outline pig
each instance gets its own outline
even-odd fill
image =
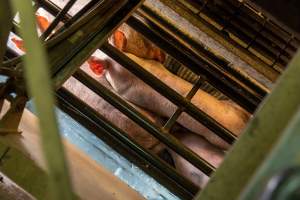
[[[128,71],[123,67],[112,59],[108,58],[105,61],[105,77],[115,91],[121,96],[130,102],[142,108],[146,109],[163,117],[169,117],[174,113],[177,108],[176,106],[153,89]],[[248,116],[240,109],[234,106],[230,102],[224,101],[220,101],[205,92],[198,90],[197,92],[191,101],[193,103],[199,108],[215,119],[224,126],[237,135],[239,135],[247,122]],[[180,94],[184,96],[189,92],[192,86],[189,82],[179,78],[170,72],[160,63],[156,61],[141,58],[129,53],[125,54],[144,68],[153,74]],[[224,141],[201,124],[187,114],[183,112],[178,119],[177,122],[186,128],[197,134],[201,135],[213,144],[223,149],[228,149],[229,145]]]
[[[158,94],[153,91],[135,77],[118,65],[115,61],[108,57],[100,62],[103,63],[104,69],[94,68],[88,68],[86,62],[82,67],[82,69],[104,86],[129,100],[128,102],[140,112],[154,123],[161,126],[164,123],[160,116],[169,116],[175,110],[175,106]],[[115,124],[119,128],[125,131],[134,140],[145,148],[150,150],[154,153],[160,152],[166,147],[131,120],[129,119],[119,111],[104,100],[96,95],[91,91],[73,78],[71,77],[63,86],[82,100],[92,107],[107,119]],[[204,158],[215,166],[218,166],[223,159],[224,155],[223,151],[215,147],[202,137],[188,131],[183,132],[177,127],[175,136],[185,145],[193,150],[197,154]],[[161,63],[165,60],[165,54],[154,45],[146,40],[143,40],[139,46],[137,45],[138,41],[121,41],[125,38],[120,31],[116,31],[113,39],[118,48],[123,50],[130,49],[131,52],[139,52],[136,55],[149,60],[143,60],[150,63],[154,61]],[[177,171],[200,187],[203,188],[209,179],[204,173],[194,167],[170,149],[167,149],[171,152]],[[147,107],[152,97],[156,98],[155,103],[161,100],[162,104],[158,104],[156,108],[151,106],[149,111]],[[197,131],[201,130],[202,135],[207,136],[212,135],[205,127],[201,126]],[[160,67],[153,69],[158,71],[157,75],[163,72],[168,76],[167,69]],[[93,63],[96,62],[95,57],[91,57],[88,61],[89,66],[93,66]],[[131,94],[131,92],[137,92],[144,87],[147,89],[144,93]],[[166,104],[166,111],[161,111],[158,106]],[[139,62],[144,61],[133,55],[127,54]],[[132,35],[126,38],[139,38],[137,32]],[[139,90],[128,91],[131,79],[131,86]],[[46,29],[38,23],[42,33]],[[103,77],[102,75],[103,70],[107,71]],[[123,89],[121,83],[126,83],[124,88]],[[179,121],[187,121],[181,117]],[[153,66],[158,64],[153,62]],[[178,93],[183,93],[179,89]],[[132,99],[136,97],[138,101]],[[153,110],[156,114],[152,113]],[[140,89],[138,86],[142,86]],[[118,81],[114,79],[119,79]]]
[[[161,145],[157,139],[152,136],[134,122],[121,113],[121,112],[103,99],[94,93],[77,80],[71,76],[62,86],[85,102],[108,120],[124,131],[129,134],[130,137],[145,148],[150,149],[153,153],[157,153],[163,149],[163,145]],[[90,69],[86,62],[81,68],[87,73],[94,78],[101,84],[107,88],[114,92],[114,91],[104,76],[98,76],[94,73]],[[132,106],[136,109],[155,124],[160,124],[162,120],[151,113],[136,106],[128,102]]]
[[[130,58],[180,94],[184,96],[191,90],[192,84],[171,73],[161,64],[165,54],[154,45],[149,45],[146,39],[125,24],[123,24],[109,39],[110,44],[122,51]],[[106,63],[107,63],[105,77],[117,93],[124,97],[127,100],[160,116],[169,117],[175,112],[176,106],[128,71],[123,67],[112,59],[107,58]],[[216,99],[216,98],[200,89],[197,92],[191,101],[194,105],[198,107],[236,135],[239,136],[246,124],[250,116],[247,112],[230,101],[224,101]],[[201,124],[185,113],[182,113],[177,122],[194,133],[201,135],[211,143],[223,149],[228,149],[229,145],[224,141]],[[138,48],[134,48],[135,43]]]
[[[171,154],[177,171],[202,189],[207,184],[209,177],[195,167],[173,151],[161,144],[153,142],[153,138],[134,123],[123,115],[116,109],[103,100],[99,100],[95,102],[95,99],[100,98],[91,95],[84,89],[76,88],[76,83],[68,81],[66,87],[86,102],[93,107],[101,114],[114,123],[120,128],[126,131],[133,139],[146,148],[151,149],[154,147],[155,151],[151,151],[154,153],[160,153],[165,147]],[[224,157],[225,152],[216,147],[201,136],[193,133],[178,125],[170,132],[186,146],[213,165],[213,166],[218,167]],[[100,59],[93,57],[93,62],[87,61],[91,64],[94,62],[101,63],[101,69],[94,69],[97,67],[91,67],[93,73],[89,74],[95,77],[98,81],[112,91],[115,91],[114,86],[109,84],[109,83],[103,74],[105,70],[109,70],[110,64],[113,60],[105,55],[104,58]],[[166,122],[157,115],[150,113],[146,110],[134,105],[136,109],[141,112],[154,123],[158,126],[161,126]],[[118,90],[119,95],[123,93]],[[132,87],[136,86],[134,82]],[[154,145],[159,144],[158,147]],[[152,97],[148,98],[152,100]]]

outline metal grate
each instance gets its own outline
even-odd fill
[[[224,38],[229,39],[274,69],[281,73],[291,58],[292,58],[300,44],[300,40],[291,33],[283,29],[273,21],[269,19],[263,14],[246,2],[234,0],[227,0],[223,1],[215,0],[212,1],[206,0],[197,1],[193,0],[189,1],[181,0],[177,0],[178,4],[187,8],[201,19],[206,21],[218,31]]]

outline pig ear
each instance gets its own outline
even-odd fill
[[[46,17],[36,14],[36,18],[38,27],[41,31],[42,32],[43,32],[49,27],[50,23],[48,19]]]
[[[101,60],[94,56],[91,56],[87,61],[89,65],[89,67],[94,74],[98,76],[99,76],[103,75],[105,67],[105,65],[104,61]]]
[[[17,48],[24,52],[25,52],[24,44],[22,39],[18,39],[14,37],[10,40],[16,45]]]
[[[120,50],[125,50],[127,42],[127,41],[126,37],[124,33],[118,30],[114,32],[113,36],[114,46]]]

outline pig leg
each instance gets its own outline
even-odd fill
[[[188,147],[198,155],[206,160],[215,167],[219,166],[223,160],[224,156],[224,152],[211,144],[206,140],[202,137],[198,135],[191,133],[185,132],[183,133],[177,133],[176,135],[181,142]],[[209,177],[199,170],[176,153],[170,149],[169,153],[170,152],[174,161],[177,171],[195,184],[202,188],[206,185],[209,180]]]

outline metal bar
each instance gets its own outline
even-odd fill
[[[62,19],[67,13],[76,2],[78,0],[69,0],[62,10],[57,14],[55,18],[46,30],[42,34],[40,37],[42,40],[48,39],[47,38],[59,23]]]
[[[76,70],[79,66],[83,64],[94,51],[102,44],[107,41],[107,37],[113,32],[116,27],[120,25],[123,21],[127,19],[132,12],[139,6],[144,2],[142,1],[136,0],[134,1],[129,1],[126,3],[119,5],[115,3],[112,5],[117,7],[122,6],[114,12],[110,10],[106,17],[99,22],[94,22],[102,24],[101,28],[94,33],[94,32],[86,39],[84,41],[80,41],[84,39],[82,34],[81,36],[76,38],[76,42],[80,42],[80,45],[76,45],[76,49],[73,49],[71,55],[68,54],[69,58],[60,60],[59,63],[55,64],[60,71],[56,72],[54,79],[55,88],[59,88]],[[91,29],[91,27],[86,27],[87,29]],[[93,25],[94,29],[95,27],[94,23]],[[53,53],[58,53],[57,51]]]
[[[204,172],[205,174],[210,175],[215,169],[211,164],[204,160],[192,151],[177,140],[174,136],[160,128],[140,113],[132,106],[120,97],[109,90],[100,84],[95,80],[81,70],[80,70],[75,73],[74,77],[90,89],[123,113],[131,119],[138,124],[152,135],[158,139],[174,151],[180,155],[200,170]]]
[[[257,106],[260,102],[263,96],[254,93],[241,86],[239,82],[235,80],[215,63],[211,59],[207,58],[203,55],[199,55],[186,46],[174,41],[178,41],[174,37],[174,36],[168,33],[156,25],[150,22],[146,24],[136,18],[132,17],[126,22],[135,29],[140,32],[147,37],[154,43],[158,45],[165,51],[173,57],[178,59],[181,63],[190,69],[197,74],[206,76],[208,82],[244,108],[249,112],[253,113]],[[183,54],[185,55],[180,57],[177,56]]]
[[[57,13],[57,9],[58,9],[62,10],[59,7],[50,0],[35,0],[38,4],[38,5],[42,7],[54,16],[55,16],[60,12],[58,11]],[[70,15],[66,14],[67,15],[63,16],[62,20],[63,22],[67,22],[68,20],[68,16]]]
[[[6,51],[7,41],[12,25],[12,14],[10,5],[8,0],[2,0],[0,4],[0,25],[1,23],[0,30],[0,68],[2,65],[3,59]]]
[[[160,17],[159,14],[152,10],[151,6],[147,5],[148,6],[144,5],[140,10],[145,14],[144,16],[153,23],[157,25],[162,27],[162,29],[167,29],[174,35],[175,35],[180,38],[184,41],[186,41],[188,45],[185,46],[193,46],[194,49],[200,53],[201,58],[201,54],[210,59],[214,61],[218,66],[226,71],[232,68],[228,66],[229,63],[222,58],[217,56],[212,52],[208,50],[200,44],[196,40],[189,36],[187,32],[183,30],[181,30],[181,27],[176,26],[176,24],[168,22],[167,18]],[[263,96],[268,92],[267,88],[266,88],[259,84],[253,81],[241,74],[236,72],[238,74],[233,74],[233,73],[229,71],[233,76],[243,83],[248,87],[255,91],[259,94]],[[158,32],[158,33],[162,30],[156,32]]]
[[[25,57],[25,75],[30,93],[34,96],[35,104],[39,118],[39,122],[41,131],[41,137],[42,145],[47,164],[47,166],[49,173],[49,184],[53,199],[69,200],[74,199],[71,185],[69,177],[63,149],[60,137],[53,106],[54,102],[50,79],[48,71],[49,69],[45,52],[38,38],[35,25],[35,18],[33,12],[32,4],[30,0],[22,1],[12,0],[12,5],[16,11],[19,11],[21,23],[21,32],[24,39],[24,43],[27,50],[27,53]]]
[[[218,31],[220,30],[203,18],[191,12],[185,7],[181,6],[177,3],[174,3],[174,0],[159,0],[167,6],[171,8],[185,18],[200,30],[207,34],[213,38],[218,42],[227,48],[231,49],[231,51],[252,67],[265,76],[269,80],[273,82],[276,80],[279,75],[277,71],[270,67],[265,63],[257,58],[254,54],[250,52],[245,50],[239,43],[232,38],[228,36],[228,34]],[[212,1],[207,1],[210,2]]]
[[[88,105],[83,102],[65,89],[61,88],[57,93],[59,107],[69,114],[89,129],[98,137],[103,140],[116,150],[124,154],[124,149],[128,159],[129,159],[142,168],[148,173],[155,176],[161,182],[170,190],[184,199],[191,199],[198,190],[198,187],[185,178],[178,174],[179,173],[159,158],[148,151],[135,142],[122,130],[118,128]]]
[[[189,114],[205,126],[227,142],[231,144],[235,141],[236,137],[227,129],[208,115],[202,111],[190,102],[186,101],[187,100],[175,91],[171,89],[165,84],[160,80],[141,67],[136,63],[123,54],[119,51],[107,43],[101,46],[101,50],[118,62],[129,71],[138,77],[143,81],[153,88],[158,92],[164,96],[177,106],[181,107],[181,106],[185,108],[187,113]]]
[[[174,113],[171,117],[165,124],[163,127],[164,130],[169,131],[176,122],[181,113],[185,110],[183,109],[185,108],[179,107]],[[194,85],[192,89],[189,92],[185,98],[186,98],[186,100],[190,101],[199,89],[204,82],[205,80],[206,79],[202,76],[200,76],[197,81]]]
[[[71,37],[71,34],[76,32],[79,28],[81,26],[82,26],[88,22],[94,16],[90,16],[81,21],[70,30],[70,29],[62,35],[60,35],[55,38],[53,38],[45,43],[46,48],[47,46],[48,51],[54,46],[61,43],[59,42],[64,41],[69,37]],[[49,12],[53,14],[53,15],[57,15],[61,10],[61,9],[50,1],[48,0],[38,0],[38,3]],[[21,62],[23,56],[19,56],[15,58],[14,58],[3,63],[3,66],[8,67],[13,66]],[[101,4],[104,2],[102,0],[101,2],[97,0],[95,3],[95,1],[91,1],[88,5],[89,9],[95,5],[96,3]],[[64,22],[72,21],[72,20],[71,16],[66,13],[66,14],[63,19]],[[70,46],[74,44],[69,44],[65,46]],[[106,6],[111,3],[107,2]],[[57,53],[57,52],[58,47],[55,52]],[[105,7],[105,5],[102,6]]]
[[[216,200],[226,199],[230,200],[237,199],[244,189],[250,180],[254,173],[265,159],[272,148],[276,143],[282,132],[292,117],[299,107],[300,103],[300,96],[299,92],[300,88],[300,80],[298,76],[300,72],[300,52],[298,52],[285,71],[271,94],[267,98],[256,114],[255,118],[252,119],[245,132],[241,136],[223,163],[218,169],[205,189],[198,195],[196,199],[207,200],[205,199]],[[228,171],[234,171],[234,173],[228,173]],[[230,184],[230,187],[223,187]]]
[[[266,180],[270,179],[274,176],[281,172],[292,168],[299,167],[300,163],[298,159],[300,155],[299,154],[299,145],[300,137],[299,133],[300,121],[300,113],[298,109],[287,125],[285,129],[282,133],[278,143],[273,147],[271,152],[267,159],[263,163],[260,167],[255,173],[251,180],[246,189],[243,193],[240,198],[242,200],[252,200],[259,199],[260,196],[263,196],[264,193],[272,183],[267,184]],[[289,184],[285,184],[285,190],[291,194],[294,191],[290,191],[286,188],[288,188]],[[279,198],[274,197],[268,199],[294,199],[292,198]],[[298,181],[297,187],[300,187],[299,183]],[[299,180],[299,174],[297,179]],[[277,194],[278,197],[281,194]]]
[[[92,0],[86,5],[78,12],[73,16],[71,17],[70,18],[63,26],[63,28],[66,28],[72,25],[75,21],[79,20],[82,16],[86,14],[88,10],[89,10],[98,3],[99,3],[99,0]]]

